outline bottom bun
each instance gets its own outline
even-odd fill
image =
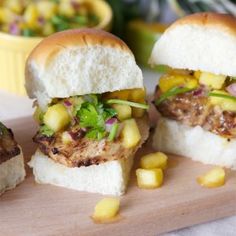
[[[202,162],[206,164],[211,164],[236,169],[236,139],[228,139],[204,130],[202,127],[198,126],[194,127],[190,127],[173,120],[170,120],[162,117],[159,121],[156,128],[153,138],[153,147],[158,150],[165,152],[184,156],[189,157],[194,160]]]
[[[25,173],[24,165],[24,161],[22,153],[20,153],[20,154],[0,164],[0,195],[6,191],[15,188],[17,184],[21,183],[24,179],[26,174]]]
[[[86,167],[78,167],[70,168],[56,162],[49,158],[38,150],[33,156],[30,162],[29,161],[29,166],[32,167],[36,182],[43,184],[50,184],[77,190],[103,194],[116,195],[118,196],[124,194],[129,177],[129,174],[132,167],[133,161],[133,156],[125,159],[105,162],[105,163],[97,165],[93,165]]]

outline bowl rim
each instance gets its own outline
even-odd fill
[[[106,8],[106,13],[103,19],[98,24],[90,28],[94,28],[104,30],[107,26],[108,28],[110,23],[111,25],[113,13],[112,15],[112,10],[109,4],[103,0],[84,0],[85,2],[87,1],[93,4],[96,2],[102,5]],[[12,35],[12,34],[1,31],[0,32],[0,38],[6,38],[9,40],[19,40],[34,41],[38,41],[43,39],[48,36],[43,37],[35,36],[31,37],[27,37],[20,35]],[[56,33],[61,31],[57,31],[54,33]],[[85,28],[87,27],[83,27],[81,28]]]

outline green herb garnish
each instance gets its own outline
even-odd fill
[[[229,99],[236,101],[236,97],[234,96],[224,94],[211,92],[208,94],[208,96],[217,97]]]
[[[2,136],[8,132],[8,129],[3,125],[4,124],[0,122],[0,136]]]
[[[54,133],[55,132],[46,125],[42,125],[40,128],[39,132],[43,135],[49,137],[51,137]]]
[[[105,102],[108,104],[115,104],[128,105],[132,107],[134,107],[143,109],[147,109],[150,107],[146,104],[145,104],[133,102],[128,101],[119,99],[110,99]]]
[[[174,87],[170,89],[166,92],[161,95],[155,102],[156,105],[159,105],[160,104],[167,99],[173,96],[184,93],[194,90],[192,88],[190,89],[191,88],[178,87]]]
[[[31,29],[27,28],[25,29],[23,29],[22,34],[22,35],[26,37],[30,37],[35,36],[35,32]]]
[[[119,126],[118,123],[114,123],[111,128],[111,130],[109,134],[108,139],[109,141],[113,141],[116,136]]]
[[[83,102],[78,110],[76,115],[79,119],[79,123],[81,127],[89,129],[86,135],[86,137],[99,140],[104,137],[105,137],[106,133],[105,128],[105,121],[117,115],[117,113],[114,109],[107,107],[103,106],[105,105],[99,101],[100,96],[94,95],[87,95],[82,98],[86,101],[84,102]]]

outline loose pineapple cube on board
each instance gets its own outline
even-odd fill
[[[200,85],[201,84],[206,85],[214,89],[221,89],[225,81],[226,77],[226,76],[221,75],[217,75],[210,73],[206,72],[202,72],[199,78]]]
[[[225,171],[224,169],[220,167],[215,167],[217,168],[214,168],[205,174],[197,178],[197,181],[201,186],[209,188],[219,187],[224,185],[225,181]]]
[[[140,168],[136,170],[137,182],[139,188],[148,189],[152,189],[157,188],[161,186],[163,182],[163,173],[162,169],[158,168],[150,169],[142,169]]]
[[[140,161],[140,164],[141,168],[148,169],[158,168],[165,169],[167,166],[167,162],[168,158],[164,153],[160,152],[155,152],[157,153],[151,153],[142,157]]]
[[[101,200],[96,204],[92,218],[97,221],[100,221],[109,220],[115,217],[118,213],[120,206],[120,200],[116,198],[105,198]]]
[[[130,106],[129,105],[113,104],[112,108],[113,107],[116,110],[118,118],[120,121],[124,121],[123,120],[131,118],[132,112],[132,110]]]
[[[44,123],[55,132],[59,131],[66,127],[70,122],[70,117],[65,107],[61,104],[57,104],[48,108],[44,116]]]
[[[124,126],[121,132],[122,142],[123,146],[126,148],[131,148],[136,146],[141,139],[141,135],[139,129],[135,120],[133,119],[128,119],[123,122]]]

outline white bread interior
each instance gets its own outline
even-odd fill
[[[110,161],[97,165],[93,165],[86,167],[79,167],[70,168],[63,165],[55,162],[39,151],[37,151],[29,163],[30,167],[33,168],[33,173],[35,177],[36,182],[42,184],[50,184],[54,185],[68,188],[81,191],[85,191],[95,193],[99,193],[107,195],[112,195],[119,196],[124,194],[129,177],[130,171],[132,167],[133,161],[133,157],[128,158],[120,160]]]
[[[167,65],[173,68],[196,70],[211,72],[211,73],[232,76],[236,76],[236,19],[232,16],[222,14],[210,13],[197,13],[178,20],[170,26],[155,44],[149,61],[152,64],[158,64]]]
[[[153,147],[157,150],[162,151],[168,153],[175,154],[191,158],[193,160],[202,162],[206,164],[211,164],[236,169],[236,139],[230,139],[230,142],[228,139],[212,133],[205,130],[199,126],[194,127],[190,127],[179,122],[162,117],[158,122],[155,131],[153,138]]]
[[[86,29],[82,30],[71,30],[57,33],[43,40],[33,51],[27,60],[26,71],[26,89],[30,98],[36,98],[41,108],[45,108],[52,98],[58,97],[62,98],[77,95],[100,93],[126,89],[139,88],[143,88],[143,79],[141,70],[136,64],[134,56],[125,43],[121,40],[109,33],[93,29]]]
[[[20,154],[0,164],[0,195],[6,191],[14,188],[25,179],[25,174],[26,176],[24,165],[24,161],[23,157],[22,152]]]

